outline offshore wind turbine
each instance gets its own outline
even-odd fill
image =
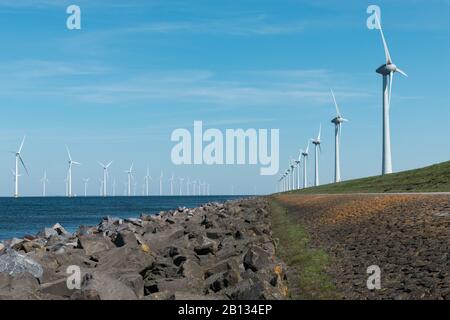
[[[15,163],[14,182],[15,180],[14,196],[15,198],[19,197],[19,177],[21,176],[19,172],[19,162],[25,170],[28,175],[28,171],[22,158],[21,154],[25,140],[26,137],[24,136],[17,152],[11,152],[16,155],[15,156]]]
[[[50,181],[48,180],[46,170],[44,170],[44,174],[40,181],[42,182],[42,196],[45,197],[46,197],[46,183]]]
[[[84,195],[86,198],[87,194],[87,189],[88,183],[90,180],[89,178],[85,178],[83,179],[84,185]]]
[[[145,195],[148,196],[149,196],[149,181],[153,179],[152,178],[149,173],[149,169],[147,166],[147,170],[145,178]]]
[[[189,196],[190,196],[190,183],[191,185],[190,179],[191,178],[187,177],[186,186],[186,195]]]
[[[68,164],[69,162],[68,175],[68,197],[72,197],[73,196],[72,191],[72,169],[73,165],[81,165],[81,163],[72,160],[72,159],[69,148],[66,145],[66,149],[68,154],[69,159]]]
[[[316,139],[311,139],[311,141],[315,147],[315,175],[314,184],[315,186],[319,186],[319,151],[321,151],[321,132],[322,128],[320,124],[319,132],[318,135]]]
[[[192,181],[192,185],[193,189],[192,187],[193,190],[192,195],[195,196],[196,194],[196,182],[198,181],[194,180]]]
[[[381,25],[381,22],[377,14],[375,14],[376,19],[381,36],[384,48],[386,60],[386,63],[379,67],[376,72],[382,75],[383,83],[383,136],[382,159],[382,173],[383,175],[392,173],[391,139],[390,134],[390,113],[392,90],[394,75],[397,72],[408,78],[406,73],[400,69],[393,63],[387,44]]]
[[[111,161],[106,165],[100,162],[97,163],[103,168],[103,194],[102,192],[103,197],[106,197],[107,195],[107,186],[108,170],[109,166],[114,162],[112,161]]]
[[[129,169],[124,172],[127,173],[128,184],[127,187],[127,195],[130,196],[131,196],[131,183],[133,175],[133,169],[134,163],[132,163]]]
[[[174,175],[172,172],[172,176],[169,178],[170,186],[170,195],[172,196],[174,195],[173,190],[173,188],[174,178],[175,180]]]
[[[333,99],[336,111],[336,117],[331,120],[335,127],[335,169],[334,182],[337,183],[341,181],[340,154],[340,141],[342,129],[342,123],[347,122],[348,122],[348,120],[342,117],[333,91],[332,89],[331,92]]]
[[[308,187],[307,170],[307,161],[309,153],[309,140],[308,143],[307,147],[305,151],[302,151],[303,163],[303,188],[307,188]]]
[[[182,191],[182,187],[184,179],[185,178],[181,178],[180,176],[179,181],[180,185],[179,186],[179,195],[181,196],[183,195]]]

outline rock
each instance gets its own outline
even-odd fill
[[[85,235],[83,236],[78,237],[78,248],[84,249],[85,252],[87,256],[91,255],[96,254],[96,253],[106,251],[116,246],[108,239],[100,235]]]
[[[149,245],[151,249],[156,250],[162,250],[166,248],[168,244],[172,243],[184,235],[184,228],[175,226],[168,229],[164,231],[157,233],[146,233],[143,237],[144,241]]]
[[[194,248],[195,253],[199,255],[206,255],[210,253],[213,254],[217,251],[217,243],[205,237],[204,236],[202,244],[199,245]]]
[[[67,237],[72,235],[68,232],[67,231],[61,224],[57,223],[51,228],[54,230],[59,234],[57,235],[67,236]]]
[[[28,253],[36,249],[40,249],[43,248],[43,245],[38,242],[32,241],[26,241],[22,243],[22,249],[27,253]]]
[[[121,247],[117,247],[109,250],[100,256],[97,268],[104,271],[115,270],[124,270],[139,273],[144,270],[155,262],[155,258],[151,253],[147,253],[142,250],[138,247],[135,247],[126,245]]]
[[[2,251],[5,247],[2,242],[1,244],[0,242],[0,251]]]
[[[21,273],[29,273],[36,278],[40,278],[42,276],[43,272],[42,266],[33,260],[26,256],[18,253],[15,251],[10,249],[0,255],[0,273],[6,273],[10,275],[17,275]]]
[[[58,232],[55,229],[51,228],[45,228],[37,234],[38,239],[39,238],[43,238],[48,239],[53,236],[58,236]]]
[[[132,289],[135,294],[136,294],[137,298],[141,299],[144,295],[144,282],[142,277],[139,273],[127,272],[129,273],[124,273],[119,275],[119,280],[123,283],[128,287]]]
[[[67,298],[70,298],[74,291],[69,289],[67,285],[67,278],[65,277],[60,279],[59,279],[52,282],[42,284],[39,289],[40,292],[45,294],[49,294],[55,296]]]
[[[264,268],[270,265],[272,262],[268,253],[262,249],[256,246],[251,247],[253,248],[248,249],[248,250],[244,256],[243,263],[245,269],[249,269],[255,272]]]
[[[114,241],[114,243],[117,247],[121,247],[125,245],[133,246],[137,246],[138,244],[135,234],[129,231],[122,231],[118,233]]]
[[[14,275],[10,275],[6,273],[0,273],[0,300],[25,300],[38,299],[39,297],[37,290],[39,286],[38,280],[29,273],[21,273]]]
[[[133,289],[128,286],[118,279],[113,275],[104,272],[94,271],[95,272],[84,274],[80,290],[76,290],[72,295],[71,298],[77,300],[97,300],[95,299],[104,300],[134,300],[138,298]]]

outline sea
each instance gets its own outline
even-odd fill
[[[117,197],[42,197],[0,198],[0,241],[15,237],[21,238],[27,235],[35,235],[45,227],[52,227],[55,223],[59,223],[70,232],[75,232],[80,225],[95,226],[106,216],[124,218],[137,217],[141,214],[156,214],[163,211],[184,207],[191,208],[210,202],[220,202],[240,198],[245,196],[224,196],[179,196]]]

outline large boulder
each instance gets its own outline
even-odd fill
[[[28,273],[36,278],[40,278],[42,276],[43,272],[42,266],[36,262],[32,259],[11,249],[10,249],[0,255],[0,273],[6,273],[10,275],[17,275],[23,273]]]
[[[83,249],[88,256],[93,255],[97,253],[107,251],[115,247],[115,245],[107,238],[99,234],[87,234],[89,235],[78,236],[78,248]]]

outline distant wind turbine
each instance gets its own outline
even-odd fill
[[[128,184],[127,189],[128,192],[127,193],[128,196],[131,196],[131,184],[133,176],[133,169],[134,163],[132,163],[129,169],[124,172],[127,173]]]
[[[87,190],[88,184],[90,180],[89,178],[85,178],[83,179],[84,185],[84,195],[86,198],[87,194]]]
[[[72,197],[73,196],[72,189],[72,169],[73,165],[81,165],[81,163],[72,160],[72,159],[69,148],[66,145],[66,149],[68,154],[69,159],[68,164],[69,162],[68,175],[68,197]]]
[[[382,173],[383,175],[392,173],[391,139],[390,134],[390,116],[389,116],[391,104],[392,90],[394,75],[397,72],[408,78],[406,73],[400,69],[393,63],[381,25],[381,22],[377,14],[374,14],[378,23],[378,29],[380,30],[386,58],[386,63],[379,67],[376,72],[382,75],[383,79],[383,141],[382,164]]]
[[[170,185],[170,195],[172,196],[174,195],[173,191],[174,175],[173,173],[172,175],[169,179]]]
[[[184,178],[181,178],[180,176],[179,181],[180,185],[179,186],[179,195],[182,196],[183,194],[182,189]]]
[[[335,106],[336,110],[336,117],[331,120],[331,121],[335,126],[335,173],[334,182],[337,183],[341,181],[340,155],[340,141],[342,129],[342,123],[346,122],[349,120],[343,118],[341,115],[333,90],[331,90],[331,92]]]
[[[103,197],[106,197],[107,195],[107,183],[108,173],[108,169],[113,162],[114,161],[111,161],[106,165],[100,162],[97,163],[103,168],[103,194],[102,192]]]
[[[15,198],[19,197],[19,177],[21,176],[19,172],[19,161],[28,175],[28,171],[22,158],[21,154],[25,140],[26,137],[24,136],[17,152],[11,152],[16,155],[15,156],[15,170],[14,177],[15,183],[14,196]]]
[[[147,166],[147,172],[145,178],[145,195],[148,196],[149,196],[149,181],[153,179],[152,178],[149,173],[149,169]]]
[[[186,195],[189,196],[190,196],[190,183],[191,185],[190,179],[191,178],[187,177],[186,186]]]
[[[311,141],[315,147],[315,173],[314,184],[315,186],[319,186],[320,182],[319,181],[319,151],[321,151],[321,132],[322,128],[320,124],[319,132],[318,135],[316,139],[311,139]]]
[[[307,188],[308,187],[307,170],[307,159],[309,155],[309,140],[308,143],[307,147],[305,151],[302,151],[303,161],[303,188]]]
[[[44,174],[40,181],[42,182],[42,196],[45,197],[46,197],[46,183],[50,181],[48,180],[46,170],[44,170]]]

